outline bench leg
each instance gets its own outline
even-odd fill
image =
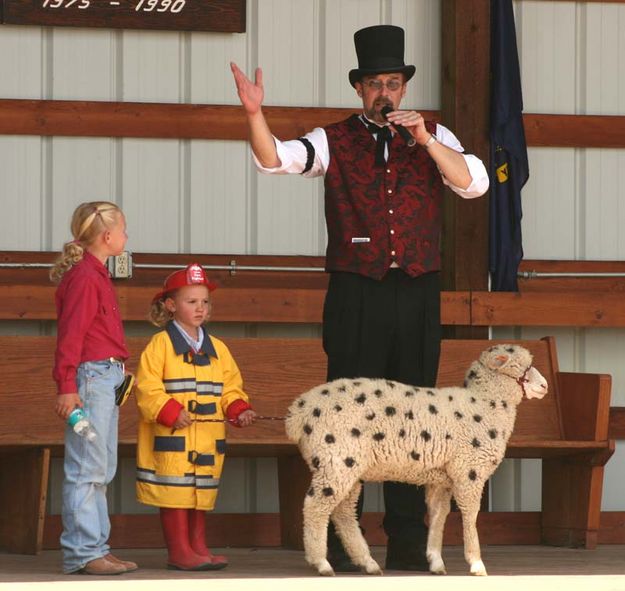
[[[282,456],[278,458],[279,501],[280,505],[281,535],[281,543],[283,547],[293,549],[303,549],[303,504],[306,492],[310,486],[311,476],[309,468],[298,454],[291,456]]]
[[[544,543],[557,546],[580,547],[595,549],[597,545],[600,520],[601,504],[605,461],[611,454],[604,456],[549,459],[542,459],[542,539]]]
[[[50,450],[46,448],[30,448],[28,449],[3,452],[0,458],[0,505],[3,509],[0,513],[0,550],[21,554],[36,554],[41,552],[50,460]]]

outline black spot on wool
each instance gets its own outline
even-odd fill
[[[497,430],[493,429],[492,429],[488,431],[488,433],[491,439],[496,439],[497,435]]]
[[[371,413],[367,415],[366,414],[366,419],[370,421],[373,421],[371,420],[375,419],[375,413]]]
[[[477,474],[475,470],[470,470],[468,476],[470,480],[475,481],[477,477]]]
[[[359,381],[354,381],[351,383],[355,386],[358,386],[362,383]]]
[[[454,415],[457,419],[459,419],[463,418],[463,414],[455,410]]]
[[[403,429],[402,428],[399,432],[399,436],[400,438],[404,438],[406,434],[405,430]]]
[[[428,409],[430,413],[434,415],[438,414],[438,412],[437,408],[433,405],[429,405]]]
[[[474,415],[473,418],[475,422],[480,423],[482,421],[482,417],[479,415]]]
[[[496,408],[496,404],[494,400],[493,402],[492,399],[489,404],[490,404],[490,407],[494,409]]]
[[[391,388],[395,388],[395,382],[389,381],[387,379],[386,384]]]
[[[334,409],[338,412],[340,412],[342,409],[343,408],[339,405],[335,405]]]
[[[297,405],[298,405],[299,408],[301,408],[305,405],[305,401],[303,400],[299,400]]]
[[[366,395],[363,393],[362,393],[357,397],[355,398],[355,402],[357,402],[359,404],[364,404],[366,401]]]
[[[412,451],[410,455],[413,460],[418,461],[420,458],[420,454],[415,451]]]
[[[335,437],[331,434],[327,434],[325,437],[325,439],[326,443],[330,444],[335,443]]]
[[[326,397],[330,393],[328,389],[323,389],[321,392],[322,395],[326,395]]]
[[[320,417],[321,413],[321,410],[319,408],[315,408],[313,411],[313,416],[316,417]]]
[[[414,395],[414,391],[410,390],[405,391],[405,397],[410,397]]]
[[[475,403],[476,401],[477,400],[473,397],[470,398],[471,403]]]
[[[451,440],[452,438],[452,436],[448,433],[447,432],[445,439],[447,440]]]
[[[467,378],[470,379],[476,378],[477,374],[474,370],[469,370],[471,371],[467,374]]]
[[[361,434],[360,430],[356,428],[352,428],[351,433],[353,437],[359,437]]]
[[[430,396],[434,396],[436,395],[434,391],[430,390],[427,390],[427,394]]]
[[[507,409],[507,402],[502,400],[501,403],[503,408],[506,409]]]
[[[453,396],[449,395],[448,398],[449,401],[453,401]]]
[[[307,491],[307,495],[311,497],[314,496],[314,488],[312,487]]]
[[[310,435],[312,432],[312,428],[310,425],[306,424],[305,423],[304,429],[303,427],[305,433],[308,435]]]
[[[480,441],[476,438],[475,437],[472,441],[472,445],[474,448],[478,448],[481,446]]]
[[[407,411],[404,416],[408,419],[413,421],[414,417],[413,411]]]
[[[506,351],[507,352],[512,354],[515,351],[513,347],[509,347],[505,349]]]
[[[333,489],[331,487],[327,487],[322,489],[324,496],[328,497],[333,495],[334,493]]]
[[[381,397],[383,393],[380,389],[376,389],[374,393],[377,398]]]
[[[344,462],[346,466],[351,468],[352,467],[355,465],[355,461],[353,458],[349,457],[345,459]]]
[[[341,385],[338,389],[338,391],[343,392],[347,391],[346,390],[346,386],[345,385]]]
[[[420,435],[421,435],[422,439],[427,442],[427,441],[431,440],[431,436],[430,433],[424,430],[423,430]]]
[[[318,457],[313,457],[311,461],[313,468],[318,469],[320,464],[320,461]]]
[[[390,406],[385,408],[385,414],[388,416],[393,416],[396,414],[396,410],[394,407],[390,407]]]
[[[380,432],[377,433],[373,435],[373,439],[376,441],[381,441],[385,438],[385,434]]]

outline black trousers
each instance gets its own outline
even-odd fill
[[[339,378],[383,378],[419,386],[435,386],[440,350],[441,331],[440,320],[440,274],[435,272],[412,278],[399,269],[390,269],[384,278],[378,281],[353,273],[335,272],[331,274],[323,312],[323,345],[328,358],[328,381]],[[394,546],[416,553],[417,546],[426,543],[427,531],[424,521],[426,510],[423,487],[394,482],[384,482],[385,517],[383,525],[388,538],[389,553]],[[345,553],[331,523],[327,542],[331,557],[342,558]],[[362,494],[358,504],[358,518],[362,512]]]

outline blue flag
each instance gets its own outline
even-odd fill
[[[521,229],[522,208],[521,203],[521,190],[529,176],[529,169],[522,115],[523,104],[512,0],[491,0],[491,106],[490,139],[491,145],[490,166],[491,190],[490,194],[489,253],[489,264],[491,276],[491,290],[496,291],[518,291],[517,275],[519,264],[523,257]]]

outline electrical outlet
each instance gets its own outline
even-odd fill
[[[120,255],[113,257],[109,257],[107,264],[109,272],[113,278],[132,278],[132,253],[128,251],[124,251]]]

